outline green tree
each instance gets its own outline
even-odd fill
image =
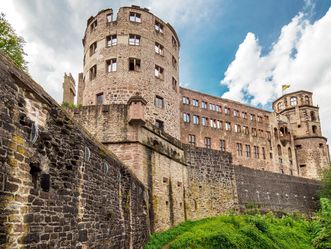
[[[15,31],[10,24],[6,19],[4,14],[0,12],[0,49],[10,58],[14,61],[17,66],[26,71],[27,71],[27,63],[24,58],[25,52],[24,54],[23,46],[25,43],[24,39],[16,34]]]
[[[322,177],[321,184],[322,182],[322,188],[320,193],[321,197],[328,198],[330,201],[331,199],[331,168],[324,170]]]

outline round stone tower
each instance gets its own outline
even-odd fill
[[[154,15],[147,9],[136,6],[120,8],[116,19],[112,9],[106,9],[99,12],[96,16],[89,18],[83,40],[84,50],[84,59],[82,105],[115,104],[127,104],[130,98],[138,94],[146,101],[145,112],[145,119],[158,127],[163,129],[174,137],[179,138],[180,130],[179,119],[179,106],[180,102],[179,91],[179,40],[175,31],[170,25]]]
[[[307,91],[296,91],[298,92],[289,93],[282,96],[273,103],[273,109],[278,114],[287,116],[291,125],[294,138],[294,142],[299,175],[301,176],[318,179],[323,169],[330,166],[329,150],[326,138],[322,136],[319,115],[319,106],[313,106],[312,93]]]

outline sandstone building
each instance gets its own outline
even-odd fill
[[[188,219],[198,219],[217,215],[228,210],[241,211],[253,203],[262,209],[284,212],[300,211],[309,215],[316,209],[317,191],[319,187],[318,177],[321,170],[330,164],[326,140],[321,133],[318,109],[312,102],[312,93],[304,91],[287,94],[275,101],[271,112],[179,87],[179,75],[178,58],[180,42],[174,29],[144,8],[133,6],[120,8],[116,18],[111,9],[103,10],[89,19],[83,40],[84,50],[84,71],[78,76],[77,99],[82,108],[74,109],[63,109],[35,82],[0,53],[0,248],[142,248],[152,232],[166,229]],[[73,78],[65,74],[64,87],[64,101],[71,102],[75,96]]]

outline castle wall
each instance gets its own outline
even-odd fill
[[[320,187],[320,183],[317,181],[303,178],[263,171],[256,170],[240,166],[234,166],[234,167],[239,204],[240,209],[244,209],[248,207],[255,207],[264,210],[270,210],[288,212],[297,212],[299,211],[307,214],[311,214],[318,208],[318,200],[317,193]]]
[[[195,220],[218,215],[230,210],[236,210],[238,207],[238,200],[236,191],[235,174],[232,162],[231,154],[224,152],[191,146],[185,146],[185,155],[187,163],[188,181],[188,187],[185,194],[186,198],[186,208],[187,218]]]
[[[148,203],[148,193],[143,185],[118,159],[90,137],[86,131],[71,120],[61,108],[34,82],[30,78],[0,55],[0,135],[0,248],[127,248],[142,248],[148,238],[149,232]]]

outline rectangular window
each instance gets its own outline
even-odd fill
[[[234,110],[233,112],[233,116],[236,117],[240,116],[239,115],[239,111],[238,110]]]
[[[226,122],[225,125],[225,130],[227,131],[231,131],[231,123],[230,122]]]
[[[228,107],[224,107],[224,112],[226,115],[230,115],[230,109]]]
[[[90,81],[96,78],[97,72],[97,65],[95,65],[91,67],[89,71],[89,77]]]
[[[183,96],[182,99],[183,104],[185,104],[189,105],[190,103],[190,101],[188,97]]]
[[[256,137],[257,136],[257,132],[256,128],[252,128],[252,133],[251,131],[252,136]]]
[[[106,37],[106,43],[107,41],[106,46],[108,47],[117,45],[117,35],[110,35]]]
[[[210,119],[210,127],[215,128],[217,128],[216,121],[217,120]]]
[[[156,53],[163,56],[164,54],[164,47],[160,44],[156,42],[155,45],[155,53]]]
[[[249,130],[248,126],[243,126],[243,132],[246,136],[247,135],[249,134]]]
[[[108,60],[106,62],[107,69],[107,72],[115,72],[117,69],[117,62],[116,58]]]
[[[235,124],[235,131],[236,133],[240,133],[241,131],[241,126],[237,124]]]
[[[96,95],[96,105],[102,105],[104,101],[104,94],[102,93],[100,93]]]
[[[216,112],[221,112],[221,106],[217,105],[216,106]]]
[[[172,64],[175,69],[177,69],[177,61],[173,55],[172,57]]]
[[[188,113],[183,113],[183,120],[185,123],[189,123],[190,121],[190,114]]]
[[[205,126],[207,126],[208,119],[206,117],[202,117],[201,122],[202,120],[202,125]]]
[[[108,14],[107,17],[107,21],[108,23],[113,22],[113,14],[111,13],[112,14]]]
[[[173,76],[172,79],[172,89],[177,92],[177,81]]]
[[[240,143],[236,143],[237,152],[238,156],[242,156],[242,144]]]
[[[134,12],[130,12],[129,19],[132,23],[133,22],[141,23],[141,14]]]
[[[188,137],[188,143],[194,145],[196,144],[196,139],[195,135],[189,134]]]
[[[142,38],[138,35],[133,34],[129,34],[129,41],[128,39],[129,45],[138,46],[140,45],[140,38]]]
[[[160,22],[156,21],[155,22],[155,26],[154,26],[156,31],[160,33],[164,33],[164,28],[162,24]]]
[[[258,146],[254,146],[254,154],[255,158],[257,158],[258,160],[259,156],[259,147]]]
[[[264,136],[264,130],[260,129],[259,130],[259,136],[263,138]]]
[[[195,115],[193,115],[193,124],[194,124],[198,125],[199,123],[199,116]]]
[[[92,21],[91,28],[91,32],[95,31],[97,27],[97,21],[96,19],[93,23]]]
[[[215,105],[210,103],[209,106],[209,110],[213,111],[217,110],[216,109]]]
[[[266,159],[266,154],[265,149],[266,148],[262,147],[262,153],[263,159]]]
[[[164,69],[161,67],[157,65],[155,65],[155,77],[159,78],[160,79],[164,79]]]
[[[164,122],[160,120],[156,119],[155,122],[155,126],[160,129],[164,129]]]
[[[129,58],[129,71],[140,71],[141,64],[141,60],[139,59],[133,58]]]
[[[217,119],[216,124],[217,128],[219,129],[223,129],[223,125],[222,121],[218,120]]]
[[[246,151],[246,157],[249,158],[251,157],[251,149],[250,145],[245,144],[247,145],[245,145]]]
[[[196,107],[200,106],[199,105],[199,100],[193,99],[192,100],[192,105]]]
[[[97,42],[94,42],[94,43],[90,45],[90,56],[91,56],[96,53],[97,46]]]
[[[158,96],[156,96],[155,99],[155,106],[159,108],[164,108],[164,99],[162,97]]]
[[[255,121],[255,119],[256,119],[254,114],[250,114],[250,119],[251,121]]]
[[[246,112],[242,112],[242,117],[243,119],[247,119],[247,113]]]
[[[207,102],[203,101],[202,100],[201,107],[201,108],[206,109],[207,109]]]
[[[261,115],[260,117],[258,114],[257,119],[257,121],[260,122],[262,122],[263,119]]]
[[[177,42],[175,38],[173,36],[172,39],[172,43],[173,47],[177,49]]]
[[[211,138],[209,137],[205,137],[204,139],[204,143],[206,148],[211,148]]]
[[[220,150],[224,152],[225,150],[226,152],[225,140],[221,139],[220,142]]]

